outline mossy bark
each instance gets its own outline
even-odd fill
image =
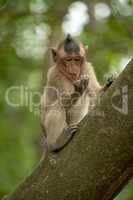
[[[85,118],[80,125],[80,129],[67,146],[60,152],[53,154],[48,153],[45,158],[41,160],[38,166],[32,174],[12,193],[5,198],[7,200],[78,200],[108,200],[113,198],[133,175],[133,61],[132,59],[123,72],[119,76],[109,89],[102,95],[100,105],[96,108],[96,113],[92,113],[85,117]],[[122,107],[123,104],[123,110],[118,111],[117,107]],[[118,93],[123,90],[123,96]]]

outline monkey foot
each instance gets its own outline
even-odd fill
[[[53,145],[51,149],[52,152],[56,153],[62,150],[70,141],[73,137],[76,132],[77,132],[78,128],[78,126],[76,125],[71,125],[66,129],[64,131],[64,135],[62,139],[63,140],[63,144],[62,142],[60,143],[57,144],[59,145]]]
[[[76,133],[78,129],[78,126],[76,125],[71,125],[67,128],[66,132],[68,132],[66,133],[72,135]]]

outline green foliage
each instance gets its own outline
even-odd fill
[[[36,145],[39,137],[39,127],[37,117],[35,114],[35,108],[30,111],[30,106],[31,102],[26,106],[13,107],[8,104],[5,98],[6,93],[8,88],[14,86],[23,86],[28,87],[32,90],[40,91],[41,84],[42,84],[41,80],[46,78],[46,72],[50,64],[50,60],[48,52],[48,46],[51,46],[63,38],[63,35],[61,29],[63,21],[67,19],[66,15],[70,14],[69,6],[77,1],[67,0],[28,0],[0,0],[0,109],[1,113],[0,118],[0,197],[14,189],[19,182],[20,182],[30,173],[37,162],[38,158],[37,154],[39,145]],[[106,81],[104,76],[103,76],[113,71],[120,72],[123,63],[130,59],[133,48],[133,31],[132,33],[133,16],[131,12],[133,8],[133,1],[112,1],[107,0],[106,3],[110,10],[110,15],[104,19],[96,18],[94,12],[87,11],[90,16],[88,23],[85,24],[82,31],[76,36],[84,42],[84,44],[88,45],[87,58],[94,65],[98,78],[102,82]],[[123,200],[133,200],[132,184],[130,184],[122,194],[117,198]],[[14,103],[18,103],[20,100],[20,90],[18,90],[11,97]],[[85,5],[93,11],[95,4],[100,1],[81,1],[87,4]]]

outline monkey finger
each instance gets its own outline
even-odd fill
[[[73,86],[79,87],[80,85],[81,80],[77,80],[76,81],[75,80],[73,84],[75,85]]]
[[[114,75],[112,74],[107,80],[106,85],[109,86],[116,80],[116,75]]]
[[[84,79],[82,80],[81,81],[81,86],[83,91],[87,88],[89,81],[88,79]]]

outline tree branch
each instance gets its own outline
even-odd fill
[[[81,122],[79,131],[65,148],[61,152],[53,154],[48,153],[45,158],[41,160],[38,166],[32,174],[12,193],[5,198],[7,200],[55,200],[70,200],[75,199],[82,200],[80,199],[89,200],[87,199],[96,200],[110,200],[116,195],[133,175],[133,100],[133,61],[132,59],[125,69],[104,95],[102,96],[100,106],[97,107],[95,115],[91,113]]]

